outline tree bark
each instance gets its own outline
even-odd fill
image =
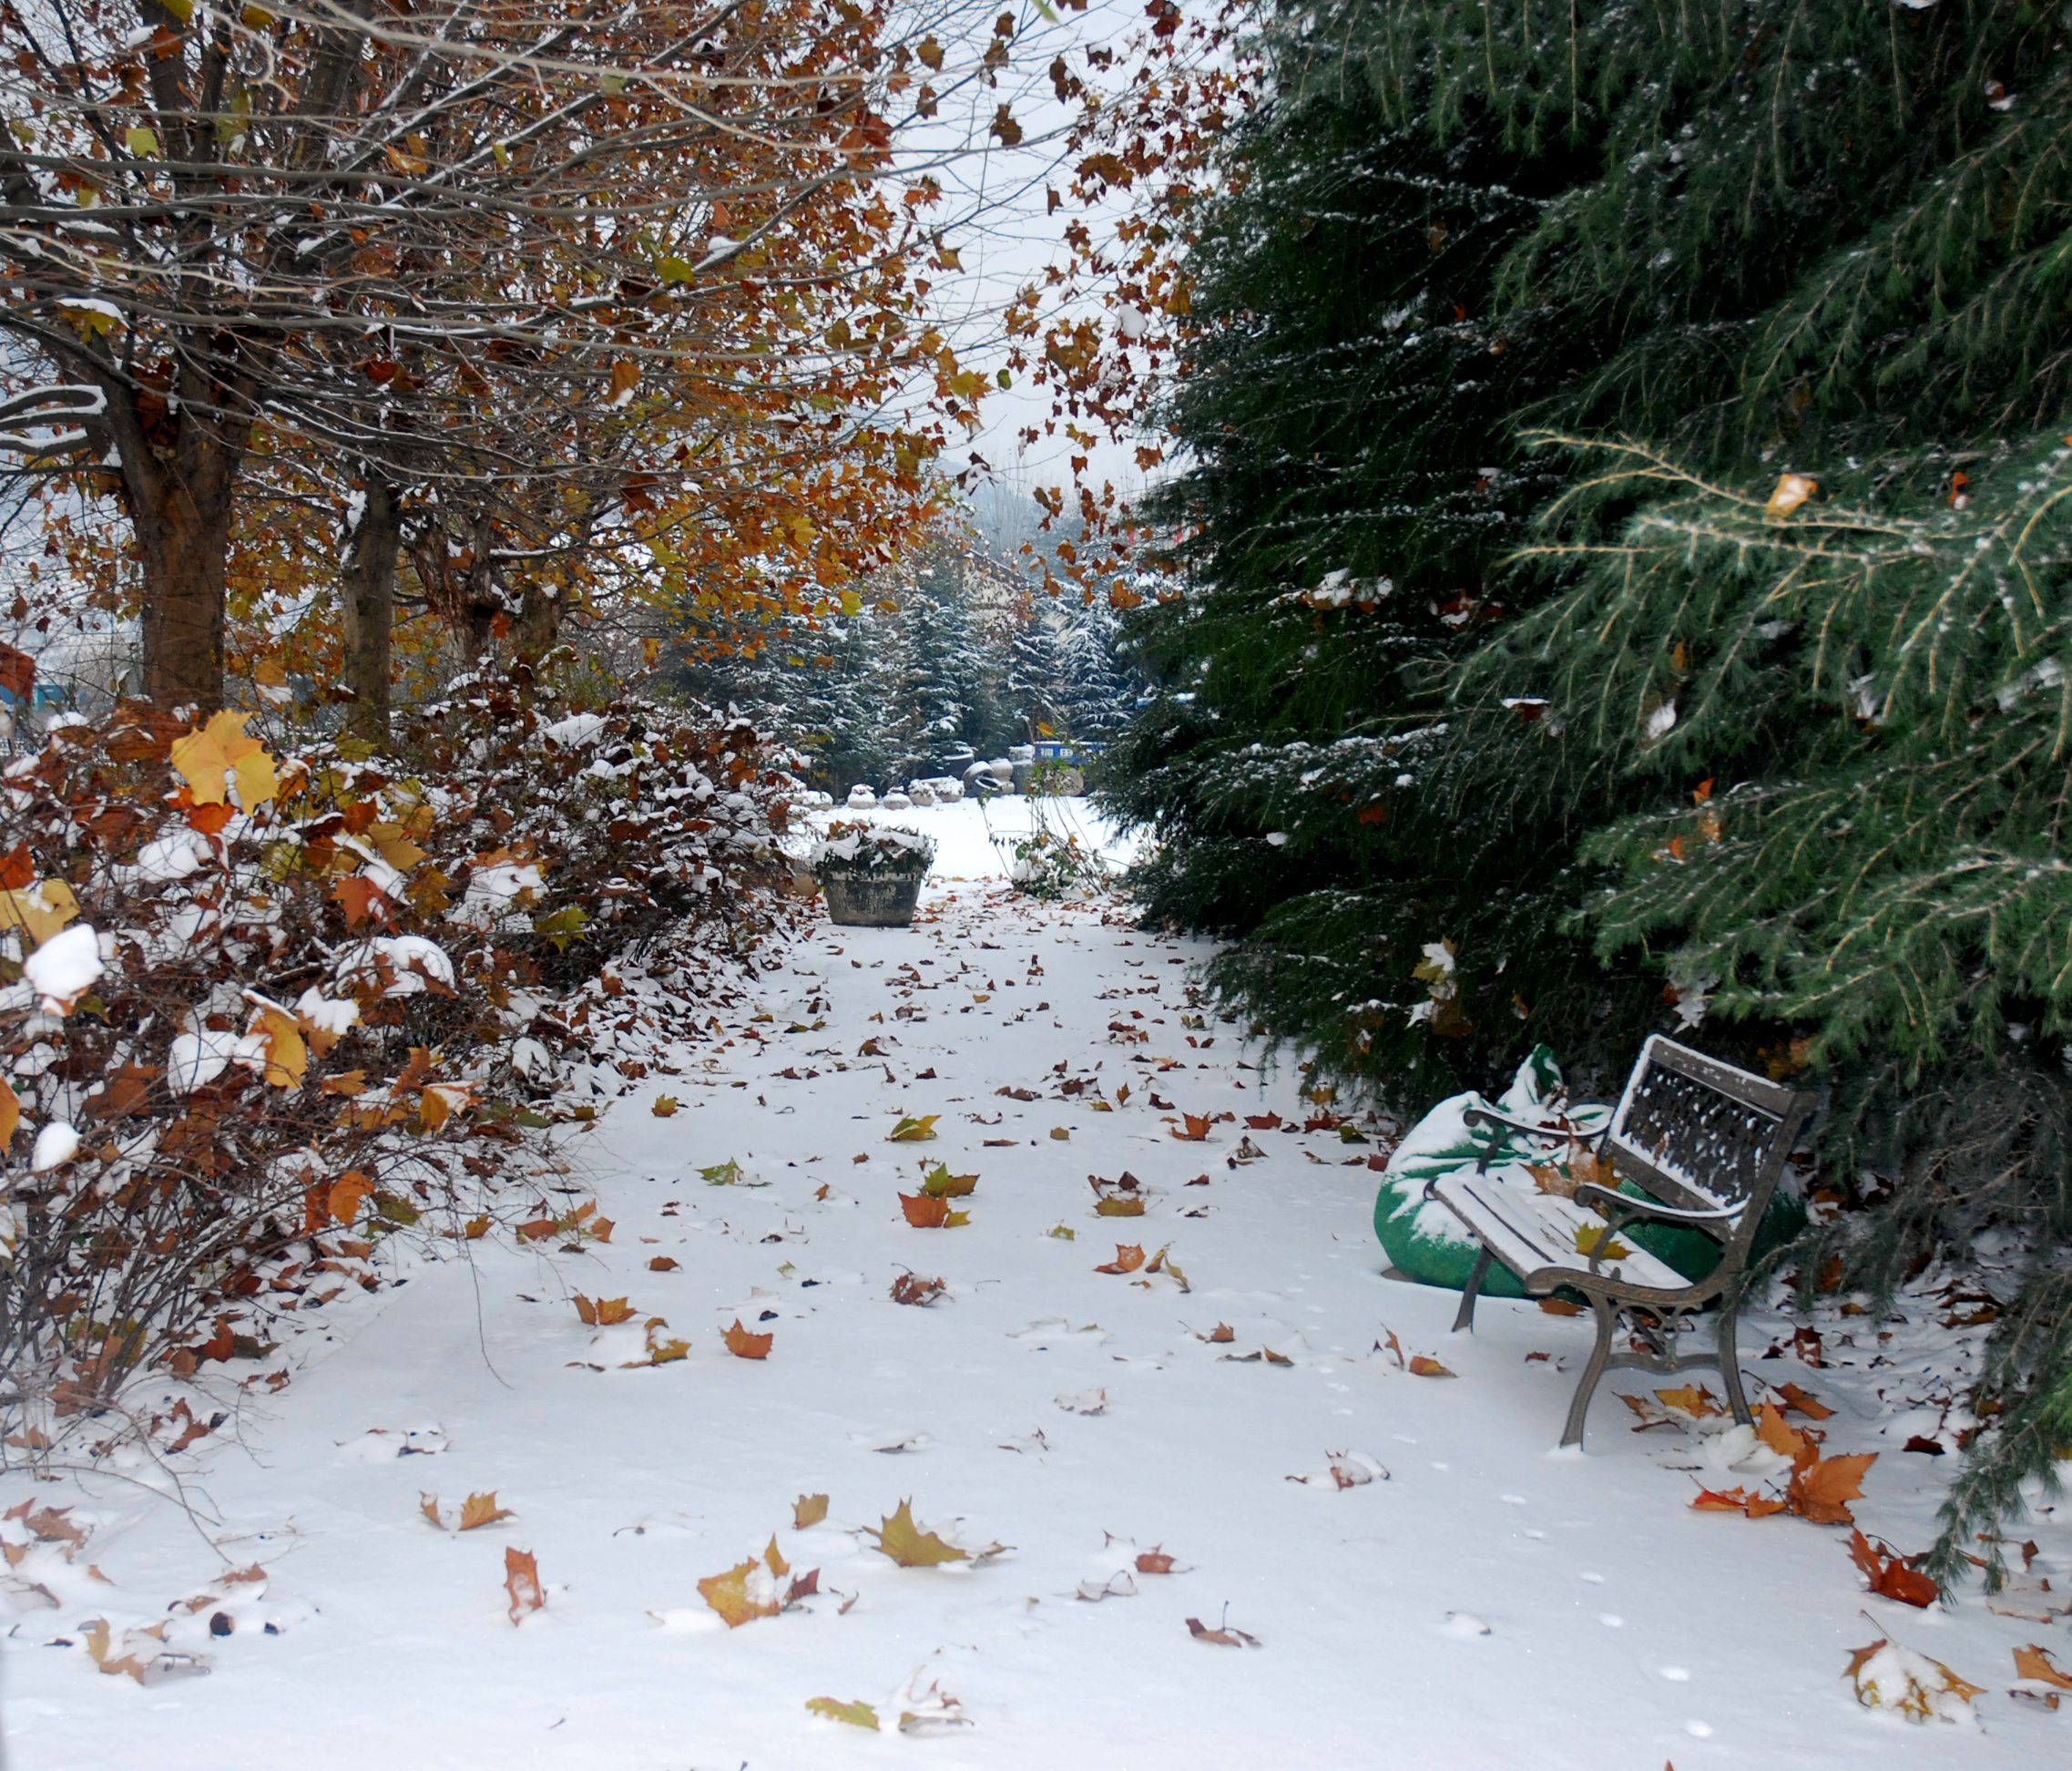
[[[397,488],[377,475],[368,474],[363,480],[365,502],[347,553],[342,581],[344,684],[352,698],[346,716],[346,730],[353,736],[384,747],[390,740],[394,593],[402,539],[403,509]]]
[[[222,706],[225,644],[226,570],[232,512],[230,492],[234,473],[223,463],[224,472],[208,474],[198,486],[171,473],[127,476],[142,566],[143,694],[166,708],[189,704],[206,712]]]

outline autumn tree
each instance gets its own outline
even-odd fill
[[[733,450],[755,455],[756,499],[719,501],[752,546],[783,529],[773,507],[830,480],[837,512],[889,476],[910,493],[934,442],[891,425],[859,448],[861,420],[903,375],[938,374],[944,413],[967,410],[978,389],[942,341],[908,322],[928,265],[922,210],[871,188],[892,140],[885,106],[928,62],[892,36],[887,8],[820,4],[655,5],[602,13],[555,0],[414,8],[388,0],[202,10],[179,0],[51,0],[0,8],[0,273],[7,296],[0,328],[33,352],[37,370],[4,394],[7,436],[35,466],[87,469],[115,492],[135,534],[148,693],[164,701],[213,703],[221,696],[227,568],[242,484],[256,463],[294,455],[353,501],[347,603],[370,646],[403,543],[393,495],[411,486],[471,489],[442,502],[437,596],[473,595],[500,553],[549,558],[607,514],[661,534],[699,520]],[[657,464],[596,443],[642,415],[642,397],[663,419],[696,412]],[[454,508],[489,543],[451,582]],[[775,435],[808,443],[780,470],[750,446]],[[771,374],[772,361],[809,339],[818,362]],[[842,439],[844,477],[825,445]]]

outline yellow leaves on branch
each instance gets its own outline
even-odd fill
[[[70,886],[62,880],[53,879],[0,890],[0,932],[19,926],[37,947],[76,919],[78,914],[77,900]]]
[[[273,759],[261,743],[245,733],[250,713],[218,712],[204,724],[171,742],[170,754],[172,768],[186,780],[194,804],[226,804],[228,798],[227,783],[235,783],[238,804],[247,812],[276,795],[280,784]]]

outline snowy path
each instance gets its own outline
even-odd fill
[[[222,1640],[212,1676],[139,1688],[47,1642],[52,1612],[15,1622],[0,1669],[11,1771],[394,1766],[633,1771],[926,1763],[943,1766],[2037,1766],[2072,1750],[2071,1720],[2008,1702],[2008,1647],[2065,1633],[1984,1613],[1924,1614],[1863,1595],[1837,1530],[1690,1511],[1689,1443],[1600,1402],[1587,1459],[1550,1456],[1586,1324],[1493,1303],[1473,1339],[1445,1335],[1454,1299],[1381,1277],[1364,1149],[1330,1131],[1250,1131],[1261,1157],[1233,1167],[1243,1119],[1183,1142],[1179,1114],[1304,1114],[1294,1076],[1261,1077],[1225,1027],[1189,1027],[1183,947],[967,884],[938,896],[916,932],[826,931],[764,985],[759,1019],[683,1053],[680,1075],[648,1077],[572,1145],[561,1203],[595,1198],[615,1234],[574,1254],[480,1244],[385,1294],[192,1478],[234,1562],[263,1562],[290,1629]],[[139,1615],[204,1585],[219,1565],[200,1535],[165,1505],[105,1479],[86,1485],[99,1563]],[[1850,1650],[1890,1630],[1989,1687],[1986,1729],[1904,1726],[1858,1709],[1842,1674]],[[730,1632],[697,1585],[761,1551],[772,1536],[795,1570],[819,1569],[820,1598]],[[1927,1540],[1929,1459],[1891,1455],[1873,1469],[1860,1518],[1906,1548]],[[1014,1546],[979,1567],[896,1568],[862,1533],[910,1497],[921,1523],[967,1547]],[[576,1292],[666,1315],[689,1357],[655,1369],[609,1369],[637,1326],[592,1335],[569,1301]],[[901,1214],[925,1161],[979,1176],[965,1227],[916,1230]],[[970,1725],[922,1739],[891,1728],[914,1674],[958,1698]],[[418,1511],[421,1490],[451,1506],[489,1489],[515,1517],[462,1535],[436,1531]],[[504,1552],[535,1553],[547,1603],[515,1629],[505,1615]],[[1836,1402],[1835,1447],[1869,1433],[1838,1373],[1768,1364]],[[1366,1453],[1393,1478],[1345,1489],[1289,1482],[1341,1452]],[[1188,1279],[1095,1272],[1121,1242],[1169,1249]],[[1088,1179],[1131,1172],[1149,1202],[1142,1218],[1097,1216]],[[874,1735],[807,1714],[816,1695],[875,1704],[887,1730]],[[1185,1571],[1133,1575],[1135,1593],[1081,1600],[1158,1545]],[[399,1459],[368,1431],[437,1426],[447,1449]],[[1375,1344],[1389,1331],[1460,1376],[1412,1377]],[[908,1308],[887,1295],[903,1270],[947,1281],[946,1298]],[[766,1360],[730,1356],[720,1336],[733,1321],[775,1337]],[[2072,1531],[2046,1527],[2040,1569],[2072,1570]],[[1197,1642],[1185,1620],[1224,1621],[1261,1647]],[[886,1141],[905,1115],[941,1115],[935,1142]],[[826,1521],[794,1530],[796,1498],[830,1495]],[[696,1170],[733,1161],[751,1185],[709,1186]]]

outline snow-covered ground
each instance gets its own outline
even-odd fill
[[[1006,896],[976,806],[887,814],[943,836],[942,875],[912,931],[821,930],[667,1073],[599,1077],[611,1103],[518,1215],[596,1203],[611,1237],[459,1243],[287,1350],[296,1376],[171,1461],[0,1492],[74,1510],[89,1551],[38,1551],[59,1602],[6,1615],[0,1690],[10,1771],[396,1766],[643,1771],[789,1766],[1518,1767],[2044,1766],[2072,1755],[2072,1717],[2010,1700],[2010,1649],[2067,1633],[1962,1604],[1926,1613],[1864,1593],[1840,1530],[1691,1510],[1694,1491],[1730,1480],[1677,1425],[1641,1432],[1614,1397],[1600,1397],[1587,1457],[1552,1452],[1588,1324],[1487,1302],[1472,1337],[1446,1334],[1455,1299],[1386,1279],[1370,1226],[1373,1155],[1189,999],[1189,946],[1148,937],[1091,908],[1035,906]],[[1752,1371],[1822,1398],[1831,1451],[1879,1449],[1857,1518],[1904,1550],[1927,1542],[1942,1460],[1899,1450],[1913,1425],[1877,1413],[1875,1387],[1904,1387],[1933,1321],[1878,1326],[1835,1318],[1822,1369],[1802,1365],[1774,1320],[1746,1329]],[[1983,1685],[1976,1725],[1914,1726],[1858,1707],[1844,1672],[1852,1650],[1892,1633]],[[205,1592],[168,1634],[209,1655],[210,1675],[141,1684],[95,1672],[80,1626],[97,1615],[120,1635]],[[773,1595],[816,1569],[818,1596],[730,1630],[699,1588],[772,1543],[791,1572],[741,1578]],[[920,1525],[984,1561],[897,1567],[868,1535],[908,1500]],[[914,1228],[901,1206],[934,1165],[976,1179],[959,1227]],[[2054,1587],[2072,1574],[2066,1507],[2026,1528]],[[534,1556],[546,1605],[510,1621],[505,1551]],[[424,1516],[490,1489],[511,1517],[461,1533]],[[879,1733],[809,1713],[819,1697],[873,1705]],[[587,1327],[576,1296],[630,1300],[628,1324]],[[1100,1215],[1116,1185],[1128,1173],[1142,1216]],[[924,1306],[890,1295],[904,1275],[946,1288]],[[1413,1376],[1389,1337],[1458,1375]],[[723,1336],[771,1336],[766,1357],[734,1356]],[[933,1141],[889,1141],[903,1119],[932,1120]],[[674,1336],[687,1358],[623,1368]],[[1118,1244],[1166,1259],[1116,1274]],[[820,1494],[826,1519],[801,1529],[794,1504]]]

